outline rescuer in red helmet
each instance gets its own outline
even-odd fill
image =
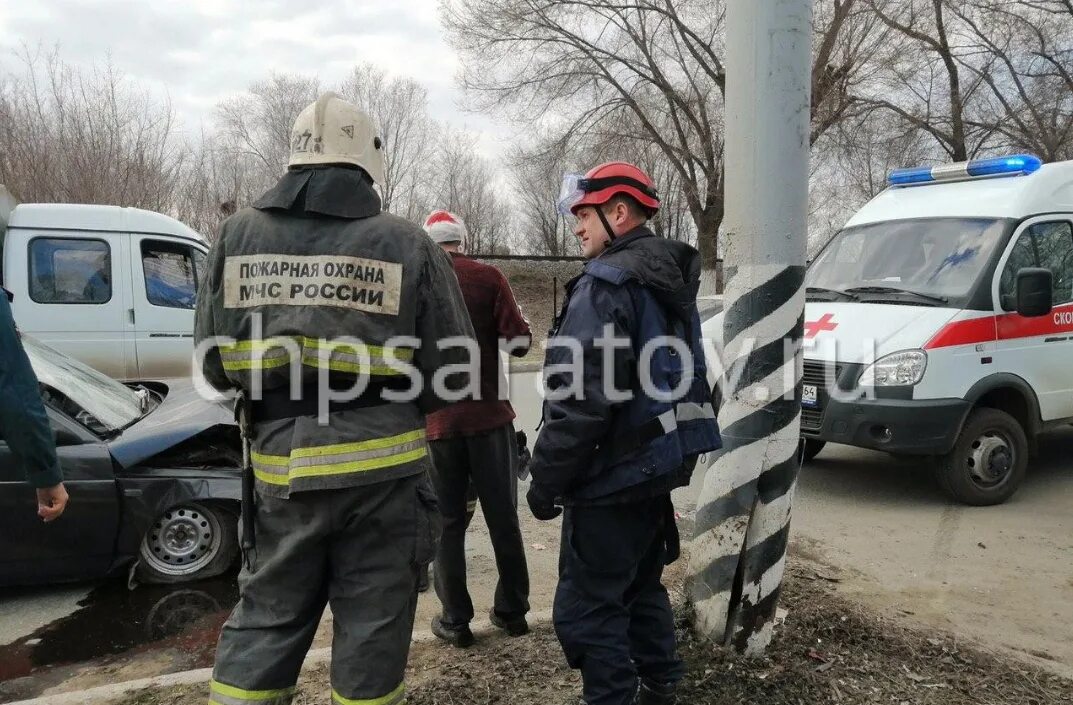
[[[549,520],[563,513],[559,582],[554,600],[553,623],[569,664],[582,672],[585,704],[607,705],[672,705],[684,668],[677,653],[671,604],[661,580],[664,566],[679,557],[679,539],[670,492],[688,484],[699,454],[720,448],[721,443],[707,379],[696,300],[700,279],[700,253],[688,244],[658,237],[645,225],[661,205],[652,181],[638,166],[615,161],[564,179],[559,211],[577,218],[575,230],[587,263],[582,274],[567,285],[566,300],[550,335],[545,362],[545,396],[542,427],[534,447],[527,501],[536,519]]]

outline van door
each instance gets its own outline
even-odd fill
[[[193,346],[194,312],[198,279],[205,266],[207,252],[189,242],[160,236],[135,234],[132,238],[134,255],[137,262],[134,267],[134,304],[137,354],[140,377],[147,378],[185,377],[191,375]]]
[[[18,328],[66,354],[116,378],[129,378],[136,372],[131,305],[130,259],[128,237],[119,233],[10,229],[5,246],[5,281],[16,297],[11,305]]]
[[[1073,216],[1046,216],[1025,221],[1005,253],[993,285],[997,325],[996,367],[1020,376],[1036,391],[1043,421],[1073,418],[1073,376],[1069,372],[1069,361],[1073,352]],[[1038,318],[1024,318],[1016,313],[1016,275],[1019,270],[1027,267],[1043,267],[1052,271],[1054,288],[1053,295],[1054,309],[1051,314]]]

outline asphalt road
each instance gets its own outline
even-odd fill
[[[1047,437],[1022,489],[1007,505],[975,509],[949,503],[941,494],[926,463],[897,461],[884,454],[831,445],[803,469],[794,508],[794,547],[830,564],[842,591],[887,612],[972,638],[989,647],[1012,650],[1073,678],[1073,646],[1068,625],[1073,624],[1073,438],[1073,429]],[[182,620],[199,619],[206,625],[205,646],[211,660],[211,627],[217,628],[234,597],[223,584],[176,597],[164,589],[141,588],[130,596],[116,586],[68,586],[0,591],[0,661],[4,661],[5,646],[14,644],[28,668],[54,635],[68,642],[89,623],[93,632],[109,619],[141,623],[118,643],[102,643],[108,654],[138,642],[142,630],[158,636]],[[523,525],[533,583],[533,610],[548,610],[554,579],[558,523],[536,523],[523,509]],[[477,520],[468,546],[474,602],[487,608],[496,579],[484,523]],[[535,439],[540,407],[536,373],[513,374],[512,399],[519,416],[515,425]],[[139,655],[142,664],[130,666],[131,678],[189,666],[174,647],[172,655]],[[698,470],[692,486],[676,493],[676,503],[683,516],[691,517],[703,478]],[[425,595],[419,606],[417,628],[427,628],[427,620],[439,610],[433,595]],[[105,681],[118,677],[113,667],[99,677]],[[35,637],[45,633],[44,643],[34,647]],[[90,656],[88,645],[77,653]],[[327,632],[317,644],[327,645]]]
[[[1045,436],[1023,487],[1008,503],[994,507],[971,507],[950,503],[938,488],[927,460],[899,461],[886,454],[831,444],[802,470],[794,506],[792,533],[795,546],[840,568],[840,590],[878,608],[935,627],[965,635],[992,647],[1010,649],[1073,678],[1073,468],[1073,428]],[[520,427],[530,433],[540,418],[534,375],[516,375],[512,392]],[[675,493],[676,506],[688,516],[698,500],[703,475],[698,471],[690,488]]]

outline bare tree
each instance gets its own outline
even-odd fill
[[[444,129],[438,142],[430,180],[432,187],[428,194],[429,208],[443,208],[456,213],[465,221],[468,232],[468,251],[473,254],[490,254],[512,245],[514,238],[512,213],[505,195],[497,183],[497,177],[490,163],[479,155],[476,146],[476,136],[458,130]]]
[[[186,154],[177,132],[172,108],[166,100],[158,100],[123,77],[109,64],[81,70],[60,60],[57,49],[46,53],[24,47],[18,55],[19,67],[0,84],[0,179],[17,197],[25,201],[91,203],[109,204],[166,210]]]
[[[261,180],[252,181],[251,177],[256,173],[248,158],[237,157],[220,145],[220,138],[202,133],[198,142],[190,146],[174,196],[171,210],[175,216],[211,240],[215,238],[223,221],[240,207],[248,204],[260,196]]]
[[[812,256],[865,203],[887,187],[887,177],[894,168],[926,163],[936,158],[938,149],[928,133],[907,123],[895,114],[879,110],[841,123],[813,146],[818,158],[813,159],[810,186],[809,251]]]
[[[1065,0],[975,0],[956,5],[951,9],[966,29],[967,39],[976,54],[990,58],[981,68],[977,62],[967,61],[963,65],[986,86],[985,110],[974,118],[978,128],[996,137],[1001,146],[1033,152],[1049,162],[1073,157],[1073,53],[1068,40],[1073,32],[1073,4]]]
[[[341,95],[368,112],[377,126],[384,145],[385,161],[385,182],[382,189],[385,209],[408,219],[415,220],[421,218],[421,192],[427,188],[438,128],[428,114],[427,91],[411,79],[390,78],[381,69],[367,63],[355,67],[339,88]]]
[[[517,249],[530,254],[553,256],[569,256],[577,252],[570,243],[574,240],[565,217],[558,212],[556,205],[563,173],[567,170],[567,160],[556,140],[549,141],[545,138],[535,138],[531,144],[514,146],[507,154],[514,197],[518,236]]]
[[[305,76],[273,73],[269,78],[253,83],[246,93],[226,99],[217,106],[216,112],[218,136],[230,158],[248,167],[250,180],[257,185],[254,191],[263,191],[276,181],[286,168],[290,151],[290,134],[293,123],[302,109],[317,98],[320,91],[319,79]]]
[[[994,54],[981,51],[965,38],[967,29],[961,12],[966,0],[868,0],[870,7],[885,24],[900,35],[907,43],[899,43],[904,49],[898,58],[892,57],[889,70],[883,78],[872,84],[871,95],[863,98],[862,102],[894,113],[907,123],[928,133],[952,161],[965,161],[987,149],[994,135],[994,127],[974,116],[982,109],[983,77],[993,70]]]
[[[559,133],[569,138],[593,133],[607,120],[629,113],[687,183],[691,213],[700,232],[713,234],[723,218],[721,133],[717,124],[725,73],[718,51],[721,14],[708,2],[655,3],[647,1],[624,3],[607,0],[588,2],[550,2],[543,0],[461,0],[442,5],[446,27],[464,62],[463,83],[480,109],[504,108],[517,120],[532,122],[535,116],[562,115]],[[715,252],[709,245],[705,251],[714,271]]]
[[[595,133],[608,124],[636,124],[636,133],[622,136],[654,145],[675,174],[699,237],[706,275],[711,285],[717,259],[716,237],[724,215],[722,117],[726,70],[723,58],[723,3],[698,0],[442,0],[442,15],[452,43],[463,57],[462,84],[479,110],[500,110],[520,122],[542,124],[567,138]],[[876,38],[878,24],[858,11],[858,0],[836,0],[822,5],[830,10],[818,13],[816,62],[814,70],[814,139],[846,116],[854,106],[850,92]]]

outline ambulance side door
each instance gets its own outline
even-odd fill
[[[1021,225],[1000,262],[993,287],[997,326],[996,368],[1018,375],[1029,383],[1038,397],[1042,419],[1048,421],[1073,417],[1073,376],[1069,372],[1069,361],[1073,352],[1073,215],[1049,215],[1028,219]],[[1051,270],[1053,277],[1053,312],[1038,318],[1025,318],[1016,313],[1016,279],[1018,270],[1029,267],[1041,267]]]

